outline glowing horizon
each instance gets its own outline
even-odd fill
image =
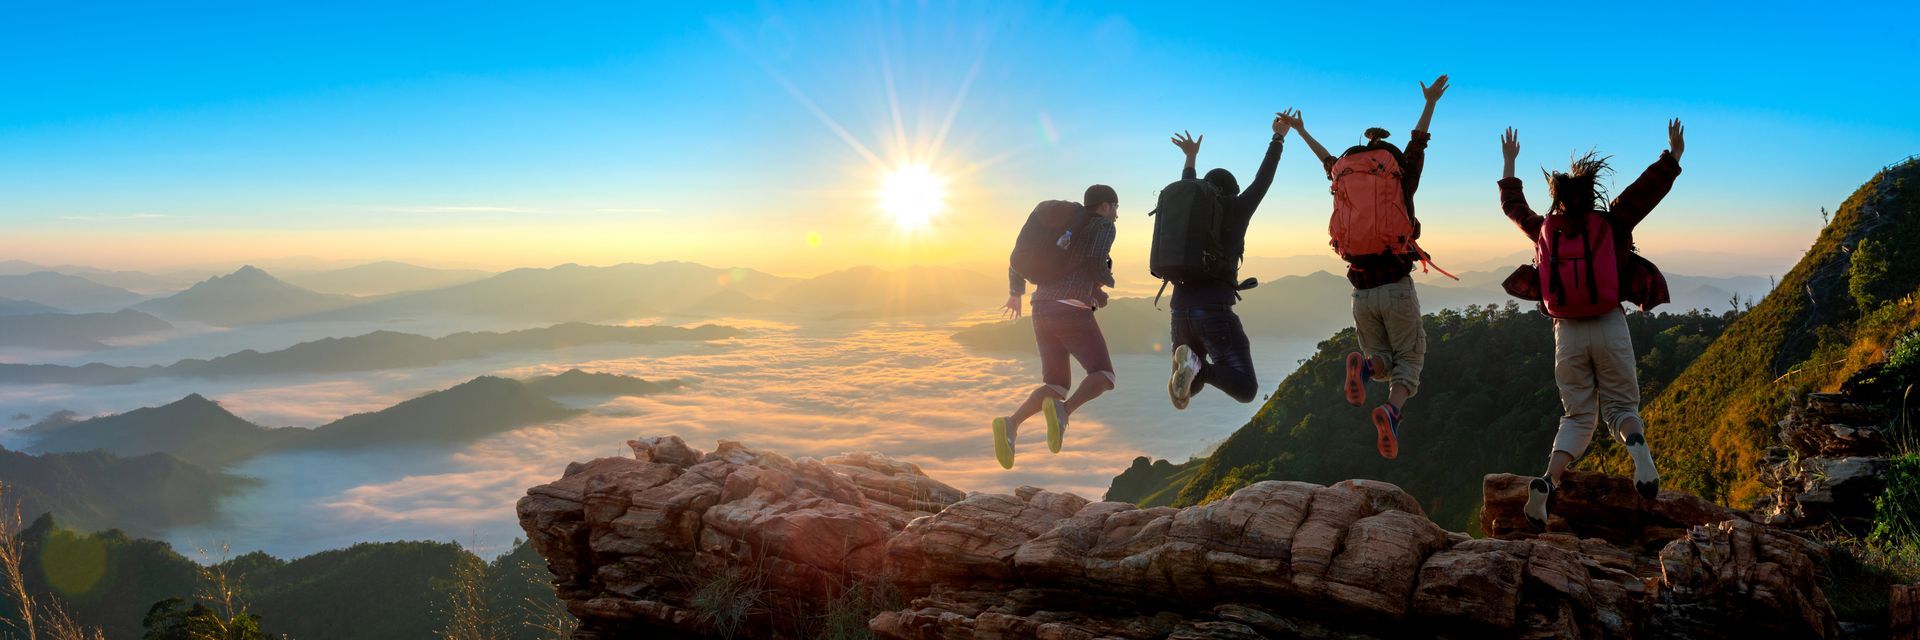
[[[1522,167],[1550,166],[1571,150],[1596,147],[1615,156],[1622,185],[1660,150],[1665,117],[1685,118],[1693,141],[1675,193],[1639,234],[1643,248],[1797,257],[1819,230],[1819,208],[1833,209],[1878,167],[1920,149],[1920,127],[1903,111],[1917,89],[1862,61],[1911,58],[1911,41],[1855,37],[1792,60],[1722,60],[1728,43],[1856,30],[1859,24],[1838,13],[1771,25],[1684,12],[1658,25],[1603,17],[1623,45],[1604,66],[1630,70],[1629,80],[1596,83],[1546,60],[1506,54],[1548,46],[1552,8],[1495,27],[1453,18],[1423,18],[1420,57],[1349,62],[1316,55],[1343,41],[1337,31],[1272,34],[1265,24],[1348,24],[1359,18],[1339,8],[1220,7],[1239,18],[1203,39],[1172,8],[997,7],[933,4],[826,8],[797,4],[737,8],[590,6],[568,15],[411,8],[372,24],[345,11],[228,7],[221,20],[202,22],[131,4],[104,26],[61,6],[10,10],[0,55],[45,63],[0,71],[13,85],[35,88],[0,109],[0,260],[151,270],[300,257],[494,269],[680,260],[806,276],[859,265],[981,265],[1002,260],[1023,215],[1040,199],[1075,199],[1088,183],[1113,184],[1127,204],[1114,254],[1121,265],[1145,254],[1153,193],[1177,175],[1180,157],[1163,136],[1176,128],[1208,133],[1201,160],[1251,179],[1272,110],[1298,106],[1319,138],[1336,147],[1365,125],[1385,125],[1401,142],[1419,107],[1415,81],[1447,71],[1457,86],[1440,105],[1419,203],[1430,251],[1457,262],[1508,254],[1518,246],[1493,202],[1498,130],[1511,123],[1528,137]],[[1324,255],[1325,180],[1295,136],[1248,237],[1249,256]],[[887,180],[906,166],[923,168],[908,205]],[[367,52],[339,50],[344,37],[368,43]],[[1671,41],[1667,28],[1687,28],[1689,38]],[[1849,95],[1844,106],[1818,96]]]

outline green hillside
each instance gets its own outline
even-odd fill
[[[1398,484],[1420,498],[1435,521],[1454,530],[1468,530],[1480,501],[1481,477],[1494,472],[1536,472],[1544,465],[1560,408],[1552,373],[1552,336],[1549,320],[1535,311],[1511,304],[1442,311],[1425,317],[1430,347],[1421,392],[1407,404],[1399,459],[1386,461],[1377,454],[1368,410],[1347,405],[1341,390],[1345,355],[1356,347],[1351,328],[1320,344],[1317,352],[1281,383],[1265,406],[1210,456],[1179,465],[1137,465],[1117,479],[1107,499],[1183,506],[1219,499],[1248,484],[1273,478],[1328,483],[1351,478],[1371,478]],[[1641,364],[1641,380],[1650,390],[1660,388],[1699,353],[1735,316],[1695,314],[1631,314],[1628,319]],[[1369,389],[1376,401],[1383,389],[1377,383]]]
[[[1912,301],[1901,302],[1920,285],[1920,158],[1910,158],[1875,175],[1842,203],[1804,258],[1783,278],[1776,289],[1733,325],[1663,393],[1649,395],[1644,414],[1652,428],[1650,439],[1669,485],[1739,507],[1764,494],[1755,472],[1766,448],[1777,440],[1776,427],[1793,393],[1830,389],[1863,366],[1883,359],[1894,338],[1915,326]],[[1622,452],[1610,449],[1588,464],[1617,472],[1628,467]]]
[[[546,581],[550,576],[527,545],[517,540],[513,551],[487,564],[454,543],[419,541],[361,543],[345,549],[325,551],[289,561],[256,552],[238,556],[216,565],[237,583],[239,598],[270,634],[305,640],[410,640],[435,637],[447,625],[449,591],[458,584],[461,565],[483,567],[472,574],[484,592],[497,639],[524,640],[553,636],[540,630],[538,612],[549,612],[559,605]],[[201,565],[160,541],[130,537],[118,531],[83,534],[64,528],[45,516],[19,534],[27,549],[24,569],[28,590],[36,598],[57,597],[83,625],[102,628],[108,638],[140,638],[142,619],[153,604],[172,597],[194,602],[208,592]],[[18,605],[0,589],[0,620],[11,619]]]

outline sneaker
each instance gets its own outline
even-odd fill
[[[1659,492],[1659,476],[1643,434],[1638,433],[1625,437],[1627,450],[1634,463],[1634,473],[1633,477],[1636,489],[1645,500],[1654,500]]]
[[[1042,411],[1047,423],[1047,446],[1051,453],[1060,453],[1063,442],[1063,437],[1068,415],[1062,402],[1052,397],[1042,399]]]
[[[995,456],[1000,465],[1005,469],[1011,469],[1014,462],[1014,447],[1008,436],[1008,417],[998,417],[993,420],[992,431]]]
[[[1344,389],[1347,401],[1354,406],[1361,406],[1365,403],[1366,395],[1365,383],[1372,375],[1370,359],[1357,352],[1350,352],[1346,360],[1346,373]]]
[[[1374,409],[1372,413],[1372,420],[1377,432],[1378,440],[1376,445],[1381,456],[1388,459],[1397,458],[1398,442],[1397,432],[1401,417],[1400,410],[1389,404],[1382,404]]]
[[[1192,393],[1192,383],[1200,370],[1201,362],[1188,345],[1183,344],[1176,347],[1173,353],[1173,371],[1169,384],[1169,393],[1173,406],[1177,409],[1183,410],[1188,406]]]
[[[1529,486],[1528,498],[1523,511],[1530,526],[1539,531],[1543,531],[1547,528],[1548,510],[1555,488],[1547,477],[1540,477],[1532,480]]]

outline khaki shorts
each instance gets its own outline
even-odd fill
[[[1553,445],[1554,450],[1564,452],[1577,459],[1584,455],[1592,439],[1597,420],[1604,421],[1615,439],[1620,440],[1618,429],[1622,421],[1630,418],[1638,420],[1640,397],[1633,346],[1624,311],[1614,310],[1606,315],[1587,319],[1554,319],[1555,355],[1555,377],[1564,410]]]
[[[1364,355],[1381,357],[1388,365],[1391,383],[1404,386],[1411,396],[1417,392],[1427,346],[1420,308],[1413,282],[1410,276],[1393,283],[1369,289],[1353,290],[1352,309],[1360,350]]]

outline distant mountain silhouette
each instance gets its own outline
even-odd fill
[[[151,315],[130,309],[112,313],[69,314],[53,313],[26,315],[0,315],[0,345],[21,346],[66,350],[86,350],[107,348],[102,340],[140,335],[170,329],[172,325]]]
[[[145,296],[120,288],[103,285],[81,277],[46,271],[14,275],[0,275],[0,297],[26,300],[67,310],[84,312],[117,310],[145,299]]]
[[[509,332],[464,332],[436,338],[382,330],[350,338],[330,338],[300,343],[286,349],[265,353],[247,350],[209,360],[185,359],[166,366],[125,367],[94,363],[79,366],[0,364],[0,383],[34,384],[43,383],[92,385],[125,384],[156,377],[200,377],[204,378],[307,373],[337,373],[428,366],[448,361],[510,351],[556,349],[582,345],[611,343],[642,344],[681,340],[717,340],[738,335],[736,328],[709,325],[690,328],[651,326],[608,326],[573,323]]]
[[[28,315],[41,314],[64,313],[61,309],[29,300],[20,300],[8,298],[0,298],[0,316]]]
[[[255,482],[247,478],[206,470],[173,456],[158,453],[124,458],[100,451],[31,455],[0,448],[0,483],[7,485],[9,497],[20,500],[23,518],[31,520],[51,511],[61,521],[85,530],[117,528],[139,535],[156,535],[168,527],[201,522],[212,517],[218,497]]]
[[[518,381],[490,376],[483,376],[442,391],[431,393],[376,412],[351,415],[322,426],[294,440],[290,446],[306,448],[339,448],[423,442],[457,442],[475,439],[527,424],[563,418],[582,413],[556,403]]]
[[[544,269],[516,269],[474,282],[433,290],[395,296],[350,307],[294,318],[300,321],[379,321],[435,315],[464,315],[539,322],[581,322],[623,320],[656,313],[727,290],[736,290],[750,296],[763,296],[788,284],[792,280],[749,269],[722,269],[684,262],[664,262],[594,267],[570,264]]]
[[[313,429],[263,427],[232,414],[215,402],[196,393],[166,405],[28,430],[37,439],[27,449],[34,453],[100,451],[123,456],[165,453],[196,464],[219,468],[267,451],[310,448],[331,449],[387,444],[468,441],[532,423],[563,418],[581,413],[554,402],[518,381],[484,375],[448,389],[428,393],[380,411],[351,415]]]
[[[1005,273],[990,275],[950,267],[914,266],[892,270],[863,266],[829,273],[794,284],[775,295],[774,300],[794,307],[820,307],[835,309],[838,317],[883,317],[943,313],[972,308],[990,308],[1005,299]]]
[[[478,280],[494,274],[490,272],[468,269],[437,269],[393,261],[381,261],[347,268],[317,271],[284,272],[281,277],[287,282],[319,292],[360,296],[379,296],[403,292],[431,290]]]
[[[737,290],[728,289],[719,291],[683,307],[671,309],[675,314],[697,316],[715,316],[720,315],[777,313],[789,310],[787,306],[773,301],[756,298]]]
[[[680,380],[650,381],[635,377],[603,373],[589,373],[576,368],[557,375],[541,376],[527,379],[523,383],[536,392],[549,397],[575,395],[612,395],[633,396],[648,395],[678,390],[688,386],[687,382]]]
[[[246,266],[228,275],[211,278],[172,296],[139,304],[137,308],[170,318],[192,320],[218,326],[234,326],[259,323],[349,306],[357,300],[350,296],[322,294],[284,282],[256,267]]]
[[[114,270],[74,264],[52,265],[42,265],[19,260],[0,261],[0,275],[16,275],[42,271],[47,271],[84,278],[96,283],[128,290],[143,295],[162,295],[182,290],[216,273],[195,269],[157,273],[128,270]]]
[[[170,404],[75,422],[41,434],[27,450],[39,453],[99,450],[121,456],[167,453],[197,464],[220,467],[253,455],[259,451],[286,442],[297,429],[268,429],[235,416],[216,403],[198,394],[192,394]]]

